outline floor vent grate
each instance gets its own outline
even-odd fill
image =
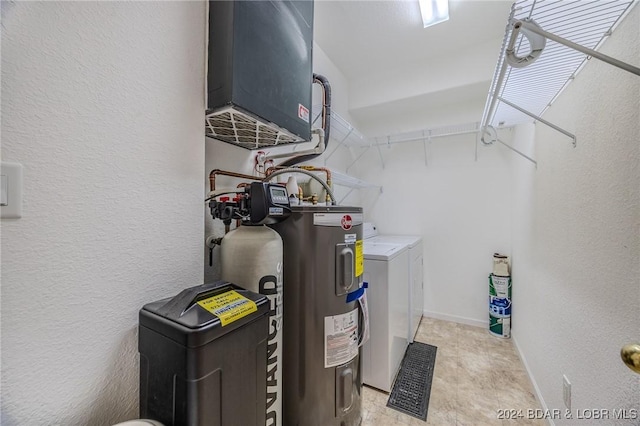
[[[395,382],[387,403],[387,406],[409,415],[419,418],[426,421],[432,380],[434,371],[437,347],[415,341],[408,346]]]

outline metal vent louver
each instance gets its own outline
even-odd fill
[[[247,114],[232,108],[228,108],[208,113],[205,118],[205,135],[209,137],[245,148],[250,149],[257,149],[265,147],[270,147],[300,142],[304,139],[290,133],[285,130],[274,125],[262,122]]]

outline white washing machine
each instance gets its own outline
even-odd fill
[[[423,315],[424,305],[424,274],[423,251],[422,237],[417,235],[379,235],[375,226],[371,223],[364,223],[363,234],[366,241],[381,243],[403,244],[408,246],[409,250],[409,258],[408,262],[410,287],[408,307],[409,313],[409,324],[407,330],[409,343],[413,342]]]
[[[368,283],[367,297],[369,310],[370,339],[364,344],[362,361],[363,369],[363,383],[387,392],[390,392],[408,344],[407,331],[409,324],[408,306],[409,294],[409,272],[407,266],[409,259],[409,250],[406,244],[383,243],[369,240],[365,238],[363,246],[364,264],[364,281]]]

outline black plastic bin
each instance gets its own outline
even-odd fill
[[[236,426],[264,425],[266,409],[266,372],[269,304],[267,297],[245,290],[235,284],[220,281],[186,289],[174,297],[147,304],[139,311],[140,393],[140,417],[156,420],[167,426]]]

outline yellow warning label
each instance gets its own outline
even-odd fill
[[[198,301],[197,304],[219,318],[222,326],[229,324],[250,314],[257,311],[257,307],[255,303],[233,290],[231,290],[212,297]]]
[[[363,274],[364,270],[364,266],[363,245],[363,240],[357,240],[355,247],[355,276],[358,277]]]

